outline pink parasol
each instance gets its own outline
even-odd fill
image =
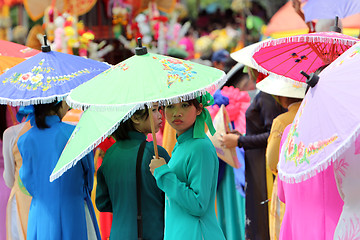
[[[301,70],[308,72],[313,72],[322,65],[331,63],[340,55],[356,43],[359,39],[335,32],[321,32],[317,33],[312,33],[277,39],[272,40],[261,43],[253,52],[253,63],[256,67],[258,71],[267,74],[272,73],[279,77],[284,76],[300,82],[305,82],[306,78],[300,74]]]
[[[309,89],[300,107],[287,137],[286,141],[281,150],[278,168],[279,176],[281,180],[289,182],[298,182],[303,181],[313,176],[318,172],[325,170],[328,166],[348,150],[351,145],[356,144],[360,140],[356,140],[360,132],[360,109],[358,88],[360,89],[359,73],[360,57],[360,44],[359,42],[343,54],[336,60],[320,73],[318,83]]]
[[[29,47],[12,42],[3,40],[0,40],[0,56],[6,56],[20,58],[24,58],[22,59],[28,58],[37,54],[41,52],[39,50],[33,49]]]

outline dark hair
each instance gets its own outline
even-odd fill
[[[115,139],[116,141],[130,139],[129,135],[128,134],[129,131],[137,131],[134,126],[133,122],[131,118],[130,118],[125,121],[126,122],[121,123],[117,129],[116,129],[112,135]],[[134,116],[140,119],[145,119],[145,120],[149,117],[149,113],[148,108],[149,107],[145,106],[145,109],[138,110],[131,116]]]
[[[201,110],[203,108],[200,106],[200,102],[195,98],[196,99],[186,100],[188,101],[183,101],[181,102],[186,102],[190,104],[188,105],[194,106],[197,110]],[[200,96],[200,100],[201,98],[203,96]],[[169,105],[171,105],[170,103]]]
[[[194,107],[198,110],[203,109],[200,107],[200,103],[197,99],[193,99],[191,100],[185,102],[187,102],[191,105],[196,106]],[[201,95],[200,98],[201,100]]]
[[[248,74],[243,72],[244,68],[245,67],[241,67],[234,73],[231,76],[227,75],[228,76],[228,80],[226,82],[221,88],[221,89],[226,86],[231,86],[235,87],[240,83],[244,81],[248,82],[250,80],[248,76]],[[247,78],[248,81],[246,81]]]
[[[49,127],[48,125],[47,125],[45,120],[46,116],[50,116],[52,111],[56,113],[57,113],[62,106],[61,102],[55,101],[54,102],[46,104],[42,104],[34,105],[35,122],[37,127],[40,129],[50,128]]]
[[[237,64],[237,61],[236,61],[230,57],[224,62],[224,72],[227,73]]]
[[[294,103],[304,100],[301,98],[287,97],[289,99],[287,100],[290,104]]]

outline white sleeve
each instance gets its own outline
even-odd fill
[[[13,148],[16,140],[20,132],[24,125],[24,123],[20,123],[22,124],[15,125],[8,128],[4,131],[3,136],[3,148],[4,168],[3,177],[6,185],[10,188],[12,188],[14,183],[15,177],[15,161],[13,153]]]

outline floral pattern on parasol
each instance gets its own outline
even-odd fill
[[[300,121],[303,109],[306,104],[306,100],[299,110],[299,116],[294,122],[290,130],[286,140],[286,147],[284,153],[285,160],[286,162],[290,161],[295,163],[295,167],[305,162],[309,164],[310,162],[309,157],[317,153],[326,147],[334,142],[338,137],[336,134],[329,138],[310,143],[306,147],[302,140],[298,142],[300,143],[295,143],[295,137],[299,137],[299,132],[297,131],[299,119]]]
[[[166,71],[168,71],[168,75],[167,82],[169,88],[173,83],[178,82],[189,81],[195,78],[194,76],[196,73],[196,71],[192,71],[192,67],[193,68],[191,64],[188,64],[183,61],[182,60],[169,57],[169,58],[162,59],[159,61],[163,64],[165,72]]]
[[[49,76],[44,79],[44,73],[48,74],[49,73],[56,70],[51,67],[43,67],[43,63],[46,61],[43,58],[38,64],[38,65],[33,67],[33,68],[30,72],[24,73],[14,72],[10,77],[6,78],[1,82],[4,84],[8,83],[14,85],[17,89],[22,90],[28,90],[33,91],[39,88],[43,91],[48,91],[51,87],[61,85],[83,74],[87,74],[91,72],[86,68],[65,75]]]

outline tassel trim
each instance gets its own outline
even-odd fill
[[[0,104],[7,105],[5,104],[9,104],[11,106],[25,106],[34,105],[51,103],[55,101],[59,101],[65,98],[69,93],[65,93],[67,94],[59,95],[44,97],[35,98],[27,99],[17,99],[1,98],[0,96]]]
[[[353,132],[353,134],[343,141],[343,143],[336,149],[326,158],[313,167],[308,169],[305,171],[298,173],[290,174],[283,170],[280,166],[280,164],[278,164],[278,175],[281,180],[286,182],[289,183],[298,183],[306,180],[325,170],[334,162],[345,152],[347,151],[356,140],[358,137],[360,133],[360,125],[359,123]]]
[[[139,108],[134,109],[133,113],[137,110],[142,109],[146,106],[151,107],[154,102],[158,102],[160,106],[178,103],[183,101],[187,101],[193,99],[200,96],[204,94],[208,91],[211,91],[221,87],[226,83],[227,79],[226,74],[223,74],[220,79],[213,83],[205,87],[185,94],[177,95],[173,97],[169,98],[162,98],[156,99],[149,101],[144,102],[130,103],[135,104]],[[110,105],[102,104],[96,104],[82,103],[75,100],[71,98],[70,94],[66,99],[67,104],[72,108],[85,110],[90,107],[94,111],[110,111],[123,110],[128,107],[129,104],[114,104]]]
[[[136,110],[131,109],[126,113],[124,118],[122,119],[121,119],[112,126],[102,135],[92,143],[84,150],[70,162],[64,166],[56,172],[53,171],[51,175],[50,176],[50,182],[52,182],[58,178],[69,169],[74,166],[77,162],[87,155],[90,152],[94,149],[109,136],[117,129],[120,124],[130,118]],[[91,108],[87,111],[92,111],[93,109]]]

